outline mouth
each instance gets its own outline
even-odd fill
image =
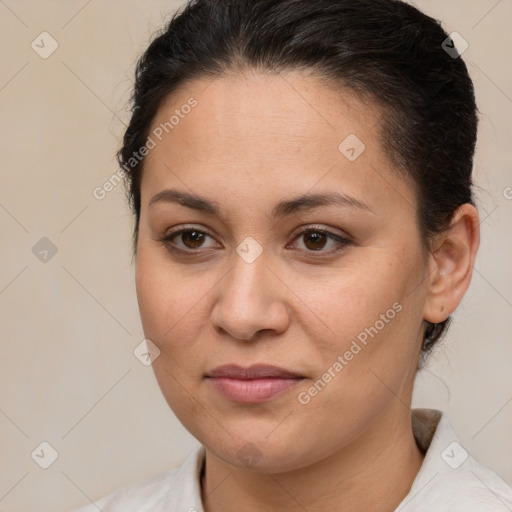
[[[297,372],[274,366],[261,364],[246,367],[230,364],[218,367],[207,373],[206,378],[222,396],[236,402],[247,403],[261,403],[272,399],[295,387],[301,381],[306,378]]]

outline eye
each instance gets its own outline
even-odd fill
[[[202,248],[204,241],[207,237],[211,237],[208,233],[192,227],[186,227],[176,231],[172,232],[163,237],[160,241],[164,244],[169,251],[174,252],[179,252],[183,253],[190,252],[199,252],[195,250]],[[175,239],[179,240],[185,245],[181,246],[176,244]]]
[[[305,250],[309,252],[320,252],[324,254],[332,254],[341,250],[347,245],[352,244],[350,240],[321,227],[315,226],[314,227],[310,227],[301,231],[295,236],[294,240],[299,239],[304,240]],[[322,250],[328,241],[334,241],[334,249],[328,250]]]
[[[329,255],[336,253],[352,243],[349,239],[345,238],[319,226],[312,226],[295,234],[293,241],[302,238],[304,242],[305,249],[300,249],[306,252],[318,252]],[[207,238],[214,238],[206,232],[190,226],[169,233],[159,240],[171,253],[191,254],[201,252],[197,249],[208,249],[216,246],[205,247],[204,243]],[[334,249],[324,250],[325,246],[330,241],[334,242]],[[179,245],[175,240],[181,241],[183,245]],[[287,244],[287,248],[291,247]]]

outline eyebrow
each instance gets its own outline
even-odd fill
[[[287,216],[297,212],[302,212],[325,206],[335,205],[360,209],[373,213],[376,213],[366,203],[349,195],[335,192],[325,193],[305,194],[292,199],[282,201],[275,205],[271,213],[273,218],[279,218]],[[215,215],[220,216],[222,212],[221,206],[216,202],[203,197],[174,189],[165,189],[153,196],[149,203],[149,207],[159,202],[170,203],[176,203],[191,209]]]

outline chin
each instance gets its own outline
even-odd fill
[[[242,438],[231,437],[227,434],[221,439],[199,440],[207,450],[225,463],[238,469],[244,469],[256,472],[264,472],[281,473],[301,469],[313,462],[314,447],[305,447],[303,441],[292,436],[288,436],[286,441],[276,439],[272,440],[272,436],[252,436],[246,435]]]

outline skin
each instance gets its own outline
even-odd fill
[[[361,101],[349,91],[332,88],[315,77],[293,72],[274,76],[247,72],[191,82],[162,105],[153,121],[151,131],[194,96],[199,104],[147,154],[141,186],[141,210],[136,265],[136,287],[144,333],[161,351],[152,365],[162,393],[179,420],[206,448],[206,465],[201,488],[206,512],[298,510],[349,511],[393,511],[407,494],[424,459],[412,434],[410,405],[425,321],[440,322],[456,309],[469,285],[479,241],[478,211],[468,203],[459,208],[449,229],[435,241],[433,253],[423,252],[416,217],[417,203],[411,183],[401,179],[385,155],[379,136],[380,109],[370,101]],[[294,388],[264,403],[238,404],[219,394],[205,377],[206,372],[225,363],[269,363],[302,373],[304,379]],[[270,216],[275,203],[307,193],[330,192],[336,190],[366,202],[370,211],[335,204],[278,218]],[[371,326],[397,302],[403,308],[305,405],[298,400],[350,347],[359,334]],[[219,216],[161,200],[149,206],[152,196],[168,188],[198,194],[218,203],[223,213]],[[199,242],[187,235],[174,238],[174,244],[190,255],[172,254],[160,239],[171,230],[187,225],[206,234]],[[356,134],[367,149],[352,163],[337,148],[349,134]],[[296,232],[315,225],[353,241],[345,247],[328,238],[316,240]],[[262,253],[250,264],[235,251],[248,235],[262,247]],[[236,455],[246,443],[252,443],[260,457],[255,465],[248,465]]]

